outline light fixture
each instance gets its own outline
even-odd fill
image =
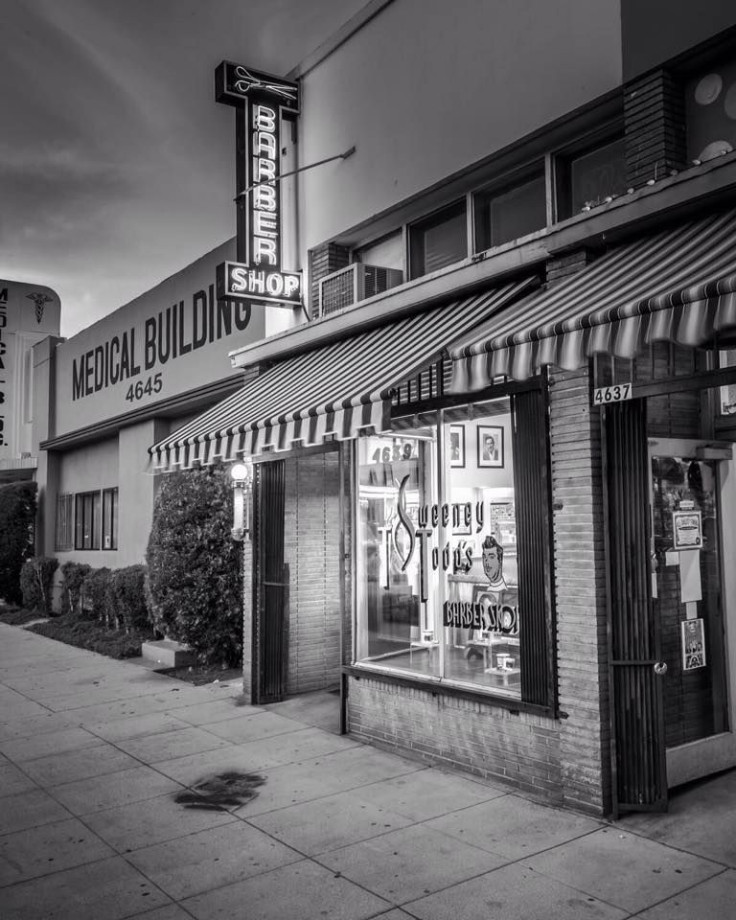
[[[232,539],[236,541],[242,541],[246,536],[250,537],[251,502],[252,486],[252,462],[247,459],[233,465],[230,470],[233,492],[233,525],[231,533]]]

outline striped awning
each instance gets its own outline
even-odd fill
[[[326,438],[346,439],[356,436],[361,429],[389,430],[390,424],[390,400],[392,388],[438,359],[460,329],[472,329],[487,318],[498,313],[517,296],[537,283],[529,278],[434,308],[313,350],[287,358],[246,383],[244,387],[149,449],[157,469],[186,468],[219,460],[231,461],[244,455],[256,456],[266,452],[319,444]]]
[[[586,365],[591,356],[602,353],[630,359],[651,342],[666,341],[693,347],[706,347],[736,328],[736,213],[731,212],[680,225],[618,248],[567,281],[532,295],[520,309],[484,324],[449,348],[453,363],[452,392],[482,389],[498,378],[526,380],[548,364],[572,371]]]

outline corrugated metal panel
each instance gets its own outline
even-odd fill
[[[606,408],[607,511],[609,563],[610,625],[613,725],[614,738],[613,751],[615,810],[654,810],[666,807],[666,775],[661,678],[656,675],[654,666],[659,660],[659,636],[650,600],[649,543],[649,478],[646,427],[646,405],[644,401],[631,401]]]
[[[513,400],[514,438],[514,474],[516,497],[517,552],[519,580],[521,687],[523,701],[546,706],[555,706],[554,670],[550,653],[553,647],[551,616],[553,610],[549,566],[549,468],[547,450],[545,394],[538,391],[517,394]]]

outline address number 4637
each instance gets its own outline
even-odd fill
[[[618,385],[595,388],[593,394],[593,404],[599,405],[628,400],[632,398],[632,386],[630,382]]]
[[[135,383],[130,385],[125,397],[126,401],[136,401],[141,399],[145,396],[160,393],[163,387],[162,374],[158,373],[153,376],[149,376],[145,382],[140,380]]]

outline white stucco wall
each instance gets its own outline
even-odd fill
[[[621,81],[621,36],[619,0],[460,0],[433,4],[422,0],[395,0],[302,78],[302,111],[300,129],[300,163],[309,164],[357,145],[353,157],[304,173],[300,183],[302,265],[308,249],[483,158],[618,86]]]

